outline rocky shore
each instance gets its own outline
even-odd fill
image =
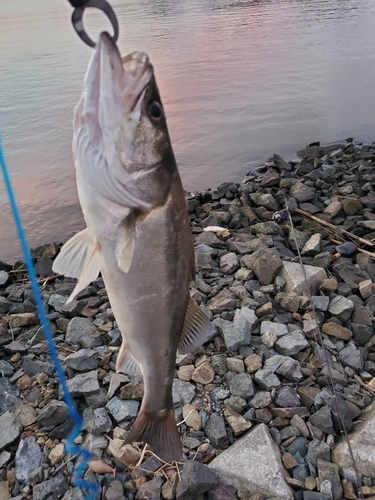
[[[76,441],[94,454],[85,477],[101,485],[98,497],[106,500],[161,499],[195,500],[334,499],[375,498],[375,260],[375,145],[355,145],[350,139],[344,144],[322,147],[316,142],[298,153],[300,161],[290,163],[275,155],[240,184],[224,183],[216,189],[186,195],[195,244],[197,275],[190,294],[212,320],[212,338],[194,354],[177,357],[173,394],[175,409],[185,453],[180,463],[163,463],[147,447],[123,445],[123,439],[135,419],[143,392],[142,379],[114,372],[114,365],[121,341],[101,277],[81,292],[69,306],[64,305],[76,281],[52,275],[52,263],[60,248],[54,243],[33,250],[49,320],[68,380],[69,388],[84,419],[84,430]],[[0,498],[82,500],[85,493],[71,485],[72,474],[78,459],[65,454],[64,441],[73,426],[59,389],[22,261],[0,266]],[[353,240],[359,248],[352,255],[333,258],[338,244]],[[305,277],[297,257],[295,238],[300,248],[312,297],[308,295]],[[342,428],[342,420],[349,437],[359,478],[357,478]],[[296,233],[283,213],[287,199]],[[276,211],[281,211],[279,224],[273,219]],[[326,357],[320,341],[318,323],[322,334]]]

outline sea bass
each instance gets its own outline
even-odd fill
[[[167,128],[165,116],[155,79],[153,68],[146,54],[137,51],[123,58],[109,34],[101,33],[85,77],[82,96],[75,109],[73,148],[79,198],[87,228],[74,236],[64,245],[53,266],[54,272],[79,279],[69,302],[101,272],[115,318],[123,338],[122,345],[117,359],[116,370],[131,373],[141,372],[144,380],[144,396],[140,411],[126,442],[146,442],[164,460],[175,460],[181,458],[182,448],[173,410],[172,389],[177,348],[181,354],[191,351],[206,341],[210,331],[210,322],[190,297],[189,284],[195,273],[194,248],[185,199]]]

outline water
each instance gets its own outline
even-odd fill
[[[174,148],[185,189],[215,187],[223,181],[241,181],[247,171],[263,162],[275,152],[290,160],[307,142],[320,140],[324,143],[340,141],[349,136],[369,142],[375,139],[375,119],[373,91],[375,79],[375,1],[369,0],[112,0],[120,25],[119,47],[122,53],[138,50],[146,51],[154,64]],[[18,200],[31,244],[35,245],[54,240],[63,241],[83,226],[75,185],[75,176],[71,153],[72,113],[80,94],[83,78],[91,52],[77,37],[70,23],[71,8],[66,0],[0,0],[0,128]],[[5,260],[21,255],[2,183],[0,179],[0,259]],[[86,18],[90,33],[94,38],[100,29],[109,29],[105,19],[100,13],[88,12]]]

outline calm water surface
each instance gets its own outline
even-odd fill
[[[154,64],[176,156],[186,190],[214,187],[227,180],[241,181],[246,172],[276,152],[289,159],[308,142],[318,140],[327,143],[344,139],[348,136],[370,142],[375,140],[374,86],[375,82],[375,0],[111,0],[121,23],[119,46],[122,53],[138,50],[146,51]],[[83,226],[77,198],[71,148],[73,108],[80,95],[83,78],[91,52],[76,36],[70,24],[71,8],[66,0],[0,0],[0,125],[7,157],[30,242],[35,245],[54,240],[63,241]],[[0,178],[0,259],[5,260],[21,255],[2,182]],[[108,29],[105,18],[93,11],[86,16],[90,34],[95,37],[100,29]]]

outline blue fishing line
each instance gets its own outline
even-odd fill
[[[62,390],[62,395],[67,405],[69,413],[75,425],[74,428],[68,437],[65,445],[66,451],[71,454],[76,454],[83,458],[73,474],[73,484],[80,488],[87,490],[88,494],[85,500],[95,500],[99,489],[99,484],[87,481],[82,478],[90,459],[91,455],[89,451],[75,445],[74,441],[79,435],[82,429],[83,423],[83,419],[77,410],[70,392],[67,386],[67,380],[60,361],[58,357],[58,352],[51,331],[49,323],[44,309],[42,297],[38,283],[34,265],[15,197],[11,182],[10,177],[2,147],[2,139],[0,135],[0,162],[7,192],[25,260],[27,270],[29,274],[31,285],[37,308],[38,314],[57,374],[58,380]]]

